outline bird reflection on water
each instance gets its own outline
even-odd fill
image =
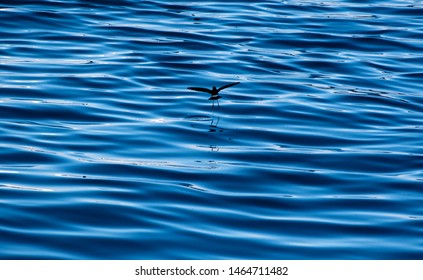
[[[211,123],[209,127],[210,127],[209,132],[215,132],[220,131],[218,132],[223,132],[223,130],[217,127],[218,124],[220,120],[220,117],[217,117],[216,122],[215,124],[214,122],[215,120],[213,116],[211,119]]]
[[[210,145],[209,147],[211,152],[218,152],[219,151],[219,147],[215,145]]]

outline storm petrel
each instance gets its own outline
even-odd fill
[[[214,85],[213,88],[211,90],[206,88],[194,87],[188,87],[188,89],[201,92],[205,92],[211,94],[211,96],[209,99],[209,100],[213,100],[213,109],[214,107],[214,101],[217,100],[217,102],[219,109],[220,107],[218,99],[222,98],[221,97],[219,94],[220,91],[226,88],[239,84],[241,82],[236,82],[234,83],[228,84],[223,86],[219,88],[216,88]]]

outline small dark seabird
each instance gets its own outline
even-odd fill
[[[217,89],[214,85],[210,91],[210,89],[197,87],[188,87],[188,89],[201,92],[205,92],[210,94],[212,95],[209,99],[209,100],[213,100],[213,109],[214,107],[214,101],[217,100],[217,102],[219,109],[220,107],[218,99],[222,98],[221,97],[219,94],[220,91],[226,88],[239,84],[241,82],[236,82],[234,83],[228,84],[221,87]]]

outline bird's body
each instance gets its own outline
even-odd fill
[[[219,95],[214,95],[207,100],[217,100],[221,98],[221,96]]]
[[[188,87],[188,89],[201,92],[205,92],[211,94],[212,96],[208,99],[213,101],[213,108],[214,106],[214,100],[217,100],[218,106],[220,107],[218,100],[219,99],[222,97],[219,94],[220,91],[226,88],[239,84],[241,82],[236,82],[234,83],[228,84],[219,88],[216,88],[214,85],[213,88],[211,90],[206,88],[194,87]]]

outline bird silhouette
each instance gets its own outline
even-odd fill
[[[229,87],[239,84],[241,82],[236,82],[234,83],[228,84],[223,86],[219,88],[216,88],[214,85],[212,89],[197,87],[188,87],[189,90],[204,92],[208,93],[212,95],[212,96],[208,99],[213,101],[213,103],[212,107],[214,108],[214,101],[217,100],[218,107],[219,109],[220,107],[218,99],[222,98],[221,97],[219,94],[220,91]]]

